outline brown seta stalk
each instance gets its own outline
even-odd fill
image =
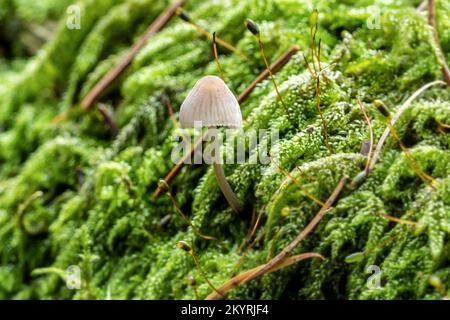
[[[298,180],[293,177],[288,171],[283,168],[276,162],[274,160],[269,154],[268,157],[273,164],[278,168],[278,170],[295,183],[301,190],[303,194],[317,204],[324,206],[325,204],[320,200],[316,197],[307,191]]]
[[[80,102],[81,110],[88,110],[93,104],[106,90],[124,71],[128,67],[135,57],[148,41],[151,38],[168,23],[175,14],[177,9],[184,5],[187,0],[178,0],[169,6],[154,20],[144,33],[133,45],[119,62],[107,73],[95,85]],[[53,118],[51,122],[53,124],[57,124],[67,119],[74,110],[68,110]]]
[[[137,41],[120,61],[120,62],[103,77],[84,98],[81,103],[81,108],[85,110],[89,109],[93,103],[110,85],[127,67],[132,61],[137,54],[151,37],[152,37],[169,22],[176,12],[176,10],[184,4],[186,0],[178,0],[172,4],[163,11],[154,22],[150,25],[146,31]]]
[[[262,40],[260,30],[258,25],[252,20],[247,18],[244,23],[248,30],[256,37],[260,50],[264,63],[269,74],[271,80],[275,89],[277,96],[280,102],[281,103],[285,113],[288,117],[290,116],[288,108],[284,101],[280,92],[274,76],[265,54],[263,41]]]
[[[174,127],[175,128],[179,127],[179,124],[174,114],[173,107],[173,106],[169,98],[165,93],[162,98],[163,98],[165,106],[166,106],[171,120]]]
[[[218,51],[217,47],[216,38],[216,34],[214,31],[213,36],[213,51],[214,57],[216,64],[217,67],[221,77],[221,79],[225,81],[225,79],[224,74],[219,61]]]
[[[214,40],[214,35],[212,34],[207,30],[199,25],[180,7],[175,12],[178,17],[182,20],[194,27],[200,34],[208,39],[208,40],[217,42],[219,45],[229,50],[230,51],[235,53],[248,61],[248,57],[241,51],[221,38],[217,37],[216,36]]]
[[[329,143],[328,125],[321,109],[321,96],[320,79],[322,71],[321,60],[321,39],[319,39],[318,49],[316,46],[316,39],[318,28],[318,11],[314,10],[310,18],[310,32],[311,52],[311,56],[312,60],[313,70],[311,68],[305,56],[304,57],[305,62],[308,69],[311,74],[315,79],[316,104],[316,108],[321,120],[322,125],[324,133],[324,141],[330,155],[333,153],[332,149]],[[317,66],[315,65],[317,60]]]
[[[103,118],[105,122],[108,126],[110,130],[113,137],[115,137],[118,135],[119,131],[119,129],[116,123],[108,109],[106,105],[102,103],[99,103],[97,107],[98,110]]]
[[[183,156],[164,178],[167,184],[170,184],[174,180],[181,170],[186,162],[191,158],[193,154],[199,150],[202,146],[203,142],[207,136],[207,132],[205,132],[194,144],[189,153]],[[276,72],[283,68],[298,51],[300,47],[294,46],[276,60],[271,66],[271,71]],[[269,75],[268,71],[264,70],[261,74],[257,76],[253,82],[238,96],[238,102],[241,103],[246,100],[257,85],[259,83],[266,79]],[[152,196],[153,199],[157,199],[162,194],[162,190],[158,187],[155,191]]]
[[[411,106],[411,105],[421,94],[432,86],[440,84],[440,85],[445,84],[443,81],[438,80],[427,84],[423,86],[414,92],[408,99],[398,110],[392,117],[390,120],[390,126],[394,126],[401,116],[405,110]],[[373,170],[375,165],[379,159],[381,152],[385,142],[389,136],[390,130],[389,125],[383,133],[381,137],[376,146],[375,152],[374,152],[371,163],[369,167],[369,173]]]
[[[194,231],[198,236],[206,240],[212,240],[217,241],[218,239],[212,236],[204,235],[191,221],[182,211],[179,207],[174,197],[171,192],[170,193],[169,187],[165,181],[164,180],[160,180],[159,185],[165,192],[166,194],[170,199],[174,208],[177,213]]]
[[[379,159],[384,144],[388,137],[390,133],[395,132],[395,130],[392,130],[399,119],[406,109],[408,109],[411,105],[420,95],[431,87],[437,85],[445,85],[445,82],[438,80],[426,84],[414,92],[397,111],[393,116],[388,116],[388,124],[380,139],[377,144],[376,148],[373,154],[371,162],[369,166],[369,171],[368,169],[369,174],[372,172],[376,164]]]
[[[227,281],[224,285],[216,290],[222,295],[223,295],[229,290],[239,284],[248,282],[261,276],[269,272],[277,270],[285,265],[283,264],[290,260],[288,260],[288,256],[306,236],[310,234],[319,223],[323,217],[330,209],[337,199],[344,187],[348,179],[348,176],[344,176],[340,181],[326,202],[321,208],[314,218],[310,222],[289,245],[285,248],[275,257],[265,264],[247,271],[242,274],[237,276],[237,282],[236,277]],[[216,299],[221,297],[216,292],[212,292],[206,299]],[[315,252],[311,254],[317,255]]]

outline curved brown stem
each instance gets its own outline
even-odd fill
[[[428,83],[417,90],[413,93],[389,120],[390,122],[389,124],[383,133],[377,144],[376,148],[372,156],[371,161],[368,172],[371,173],[373,170],[380,156],[381,151],[386,140],[391,132],[391,127],[395,127],[395,124],[403,113],[414,101],[416,99],[424,92],[431,87],[435,85],[445,85],[445,82],[439,80]]]

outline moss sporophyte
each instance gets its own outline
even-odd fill
[[[419,1],[335,1],[249,0],[245,1],[79,0],[80,28],[66,28],[73,0],[52,1],[3,1],[0,12],[0,48],[0,299],[448,299],[450,287],[450,166],[450,92],[449,88],[450,0],[429,1],[416,8]],[[381,271],[380,286],[369,286],[368,266]],[[174,161],[171,157],[181,138],[186,142],[186,152]],[[203,121],[200,130],[192,129],[196,120]]]

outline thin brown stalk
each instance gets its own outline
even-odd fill
[[[284,169],[276,163],[270,155],[268,156],[272,163],[274,163],[277,167],[288,179],[292,181],[298,186],[299,186],[303,193],[309,198],[316,203],[322,206],[325,204],[316,197],[311,194],[305,190],[300,181],[294,178],[291,173]],[[239,249],[242,250],[243,246],[247,243],[253,238],[260,223],[262,217],[265,211],[267,205],[264,205],[260,210],[258,214],[254,223],[252,222],[249,234],[247,236],[244,240]],[[317,178],[315,177],[308,177],[298,168],[294,169],[294,170],[298,169],[301,175],[305,178]],[[246,250],[250,249],[255,243],[259,239],[255,239],[252,244],[249,245]],[[280,191],[284,183],[279,188]],[[273,197],[270,201],[273,201]]]
[[[46,231],[46,225],[42,224],[34,228],[31,228],[27,227],[24,221],[25,217],[26,211],[33,202],[38,199],[42,197],[43,197],[44,193],[40,190],[39,190],[35,192],[30,196],[21,204],[18,207],[16,215],[16,224],[19,229],[30,235],[37,235],[42,233]]]
[[[195,152],[201,147],[204,140],[207,136],[207,133],[204,133],[195,143],[188,154],[181,158],[178,162],[170,171],[164,179],[169,185],[173,181],[179,173],[183,167],[187,159],[190,159]],[[294,46],[275,61],[271,66],[271,70],[274,72],[278,71],[288,63],[293,55],[298,52],[299,48],[298,46]],[[238,97],[239,103],[243,103],[246,100],[257,85],[259,83],[266,79],[269,75],[268,71],[264,70]],[[152,199],[156,199],[163,193],[159,186],[152,195]]]
[[[108,126],[110,130],[113,137],[115,137],[118,135],[119,131],[119,129],[117,125],[112,116],[105,105],[101,103],[99,103],[97,107],[98,110],[102,116],[105,122]]]
[[[213,41],[214,36],[206,29],[202,27],[192,20],[190,16],[183,10],[183,9],[179,8],[176,11],[176,13],[181,19],[189,24],[197,30],[199,34],[200,34],[205,37],[211,41]],[[243,52],[219,37],[216,37],[215,41],[221,46],[229,50],[230,51],[235,53],[247,60],[248,60],[248,57]]]
[[[316,203],[322,206],[326,205],[320,200],[316,197],[307,191],[298,180],[293,177],[288,171],[283,168],[270,156],[268,156],[268,157],[272,163],[276,164],[275,165],[278,169],[281,172],[291,180],[301,189],[302,193]]]
[[[257,38],[261,53],[267,70],[270,76],[270,78],[274,86],[277,96],[280,101],[287,116],[289,116],[289,111],[282,97],[277,85],[275,78],[271,69],[264,51],[264,48],[263,43],[261,39],[261,36],[258,32],[257,37]]]
[[[168,185],[169,184],[174,180],[181,170],[186,162],[202,147],[203,141],[208,137],[208,133],[207,131],[202,134],[202,135],[195,143],[192,147],[189,153],[188,153],[181,158],[178,162],[170,171],[166,176],[164,179]],[[163,192],[159,185],[151,197],[155,200],[161,196]]]
[[[389,237],[385,240],[380,243],[369,248],[364,251],[364,255],[365,253],[366,255],[373,252],[378,249],[386,247],[389,244],[393,241],[397,239],[407,233],[409,231],[406,229],[399,231],[395,234]]]
[[[436,184],[437,186],[437,182],[432,177],[425,173],[418,163],[417,162],[414,157],[410,151],[402,142],[397,132],[393,126],[388,122],[388,126],[391,132],[391,134],[398,143],[401,149],[405,154],[405,155],[410,162],[411,165],[418,176],[426,183],[436,190],[437,189]]]
[[[146,31],[131,48],[115,67],[108,72],[90,91],[81,102],[81,108],[85,110],[89,109],[93,103],[111,84],[127,67],[149,39],[152,37],[170,21],[177,9],[183,5],[187,0],[177,0],[158,16],[158,18],[150,25]]]
[[[256,213],[255,208],[252,211],[252,217],[250,222],[250,226],[248,230],[246,235],[239,246],[238,251],[239,252],[241,252],[243,248],[246,244],[250,242],[252,234],[253,227],[257,222],[258,219],[261,214],[261,209],[265,207],[265,205],[260,209],[258,214]]]
[[[440,128],[445,129],[450,129],[450,125],[448,124],[440,123],[439,121],[438,125]]]
[[[266,207],[266,205],[264,205],[259,211],[254,223],[251,224],[251,226],[250,231],[240,247],[240,250],[242,250],[243,246],[251,240],[255,234],[258,227],[261,219],[265,211]]]
[[[318,10],[313,10],[315,11],[311,14],[310,21],[311,24],[310,29],[311,53],[312,60],[313,70],[309,69],[311,74],[315,77],[316,104],[316,108],[321,120],[322,125],[324,133],[324,138],[325,144],[328,150],[329,154],[333,153],[329,142],[328,127],[325,118],[321,109],[321,100],[320,77],[322,69],[321,62],[321,38],[319,41],[319,45],[317,50],[316,45],[316,39],[318,28]],[[305,62],[309,68],[309,65],[305,56]],[[317,60],[318,68],[317,70],[315,59]]]
[[[206,240],[212,240],[217,241],[218,239],[212,236],[204,235],[190,220],[182,211],[179,207],[175,199],[171,193],[170,191],[166,191],[167,196],[169,197],[175,210],[180,217],[190,226],[191,226],[195,233],[200,237]]]
[[[311,233],[331,207],[334,204],[346,183],[348,179],[348,176],[344,176],[339,182],[335,189],[324,205],[321,208],[317,214],[292,242],[276,256],[268,262],[266,264],[245,272],[237,277],[238,277],[237,281],[232,279],[224,283],[228,286],[221,286],[218,290],[223,293],[222,289],[224,288],[229,290],[239,284],[248,282],[256,278],[265,274],[271,270],[277,270],[277,267],[281,267],[287,258],[287,257],[304,238]],[[214,292],[207,298],[217,298]]]
[[[69,110],[63,112],[55,116],[50,122],[50,123],[54,125],[58,124],[62,122],[68,118],[72,110],[73,109],[69,109]]]
[[[216,34],[214,31],[213,36],[213,48],[214,58],[219,72],[222,79],[223,80],[225,81],[224,74],[219,61],[218,51],[217,47],[216,38]]]
[[[417,224],[416,222],[402,219],[398,218],[385,214],[381,214],[381,217],[389,221],[395,222],[395,223],[411,225],[416,226]]]
[[[197,285],[195,278],[191,276],[190,275],[187,279],[187,283],[192,287],[195,299],[198,300],[199,300],[198,294]]]
[[[332,150],[330,145],[329,144],[328,131],[328,127],[325,118],[321,109],[321,101],[320,97],[321,93],[320,86],[320,75],[318,74],[316,78],[316,87],[315,85],[316,93],[316,107],[320,117],[324,133],[324,140],[327,148],[330,154],[332,154]]]
[[[367,155],[367,160],[365,168],[366,176],[369,172],[369,168],[373,152],[374,138],[373,130],[370,118],[368,116],[360,99],[358,95],[357,100],[358,104],[368,126],[370,139],[369,151]]]
[[[317,56],[319,72],[318,71],[319,75],[322,71],[321,58],[320,60],[321,56],[321,48],[322,40],[320,37],[319,41],[318,46]]]
[[[293,55],[295,55],[300,49],[299,45],[294,45],[282,55],[274,62],[271,64],[269,69],[274,73],[277,72],[289,62]],[[269,72],[267,68],[257,76],[253,82],[238,96],[238,101],[241,103],[247,99],[250,94],[255,88],[258,84],[269,77]]]
[[[262,231],[248,246],[242,254],[241,258],[238,261],[232,269],[237,271],[244,262],[248,254],[251,250],[265,235],[265,231]],[[233,270],[233,274],[233,275],[235,274]]]
[[[208,285],[218,296],[223,297],[223,294],[219,291],[216,288],[210,281],[207,276],[200,264],[194,252],[192,250],[190,253],[193,259],[196,266],[200,273],[207,283]]]
[[[317,58],[316,51],[316,47],[315,42],[318,29],[318,11],[314,10],[310,17],[310,23],[311,23],[310,28],[310,32],[311,52],[312,63],[313,65],[315,77],[318,74],[315,62],[316,56]]]
[[[450,300],[447,289],[446,288],[442,281],[438,276],[434,274],[435,275],[430,276],[428,282],[431,286],[435,288],[442,297],[443,300]]]
[[[175,128],[179,127],[178,121],[177,120],[174,114],[173,107],[173,106],[168,96],[167,95],[163,95],[163,99],[168,110],[169,116]]]
[[[407,100],[398,110],[390,120],[390,127],[389,124],[386,128],[377,144],[376,148],[372,157],[371,163],[369,167],[369,173],[372,172],[376,164],[379,159],[383,146],[391,131],[391,127],[394,127],[396,123],[405,110],[410,107],[413,102],[424,92],[431,87],[435,85],[441,84],[446,85],[443,81],[438,80],[427,84],[423,86],[414,92]]]
[[[306,67],[308,71],[312,77],[315,77],[315,74],[310,65],[308,61],[306,56],[303,54],[302,53],[303,60]]]
[[[430,25],[432,29],[434,39],[436,43],[436,45],[439,51],[440,58],[438,58],[443,74],[446,83],[450,86],[450,70],[446,62],[445,56],[443,53],[442,47],[441,45],[437,27],[436,22],[436,4],[435,0],[428,0],[428,20]]]
[[[220,298],[232,289],[241,284],[246,283],[255,278],[251,276],[259,272],[267,266],[267,264],[263,264],[263,265],[253,268],[242,273],[232,278],[226,282],[219,288],[207,296],[206,300],[216,300]],[[285,259],[279,264],[268,269],[265,273],[270,273],[286,267],[303,260],[313,258],[319,258],[325,260],[323,256],[317,253],[305,253],[297,255]]]

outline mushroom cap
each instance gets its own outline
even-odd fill
[[[206,76],[197,81],[197,82],[182,104],[180,110],[180,123],[183,128],[190,128],[194,127],[194,122],[201,122],[202,127],[223,127],[238,128],[242,127],[242,115],[238,101],[234,95],[222,79],[216,76]]]

